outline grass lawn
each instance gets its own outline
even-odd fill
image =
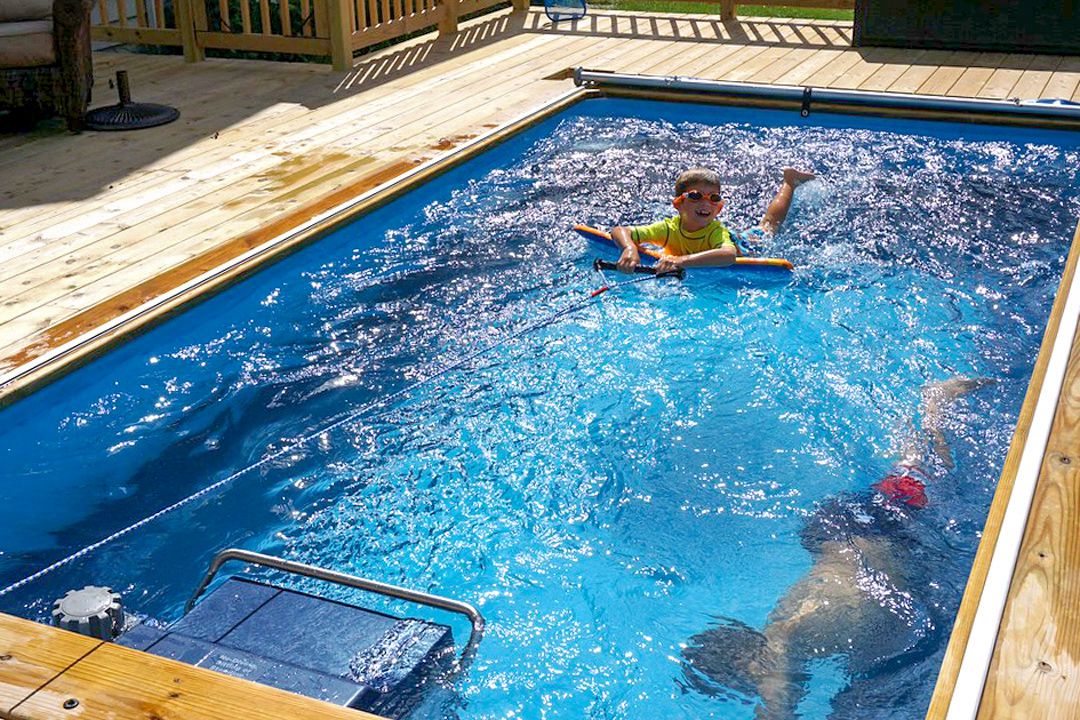
[[[616,10],[667,12],[699,14],[719,14],[720,6],[718,2],[681,2],[677,0],[600,0],[596,2],[589,2],[589,6],[599,9]],[[795,8],[779,6],[739,5],[735,8],[738,17],[778,17],[853,20],[853,10],[845,10],[804,8]]]

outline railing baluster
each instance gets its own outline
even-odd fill
[[[249,0],[240,0],[242,31],[248,34],[252,33],[251,15],[250,11]]]
[[[136,21],[138,26],[144,28],[149,27],[148,17],[146,7],[145,0],[136,0]]]
[[[155,0],[154,4],[155,14],[155,27],[159,29],[164,29],[168,27],[166,20],[164,5],[164,0]]]
[[[279,9],[281,24],[281,35],[288,37],[293,36],[291,25],[290,4],[290,0],[278,0],[279,4]]]
[[[121,28],[127,28],[127,13],[126,0],[116,0],[118,13],[119,24]]]
[[[111,23],[106,7],[105,0],[97,0],[97,5],[99,16],[99,24],[103,26],[109,26]]]
[[[329,37],[329,9],[328,4],[330,0],[313,0],[314,4],[315,22],[315,32],[316,36],[325,38]]]
[[[219,0],[218,4],[219,12],[219,31],[224,32],[232,32],[230,8],[229,0]]]
[[[302,34],[306,36],[314,36],[314,23],[310,20],[311,16],[311,11],[310,0],[300,0],[300,9],[303,23]]]
[[[272,34],[271,15],[270,13],[269,0],[259,0],[261,34]]]

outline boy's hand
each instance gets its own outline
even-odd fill
[[[619,270],[624,273],[633,273],[636,268],[640,266],[640,257],[638,251],[634,248],[628,247],[623,249],[622,253],[616,265]]]
[[[677,271],[683,267],[682,261],[682,257],[678,256],[665,255],[657,261],[654,267],[658,274]]]

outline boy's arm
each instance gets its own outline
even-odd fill
[[[665,255],[656,263],[657,272],[666,272],[673,271],[679,268],[708,267],[722,267],[732,265],[737,255],[734,245],[725,244],[719,248],[712,249],[688,255],[680,256]]]
[[[637,247],[632,238],[630,229],[623,226],[617,226],[612,229],[610,234],[615,243],[622,249],[622,253],[617,263],[617,267],[621,272],[628,273],[633,273],[634,269],[640,266],[641,262],[639,253]]]

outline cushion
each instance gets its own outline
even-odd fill
[[[56,63],[53,35],[53,25],[51,20],[38,20],[36,21],[10,22],[0,23],[0,68],[9,68],[30,67],[50,65]]]
[[[31,20],[42,20],[51,18],[53,11],[53,0],[0,0],[0,22],[5,22]]]

